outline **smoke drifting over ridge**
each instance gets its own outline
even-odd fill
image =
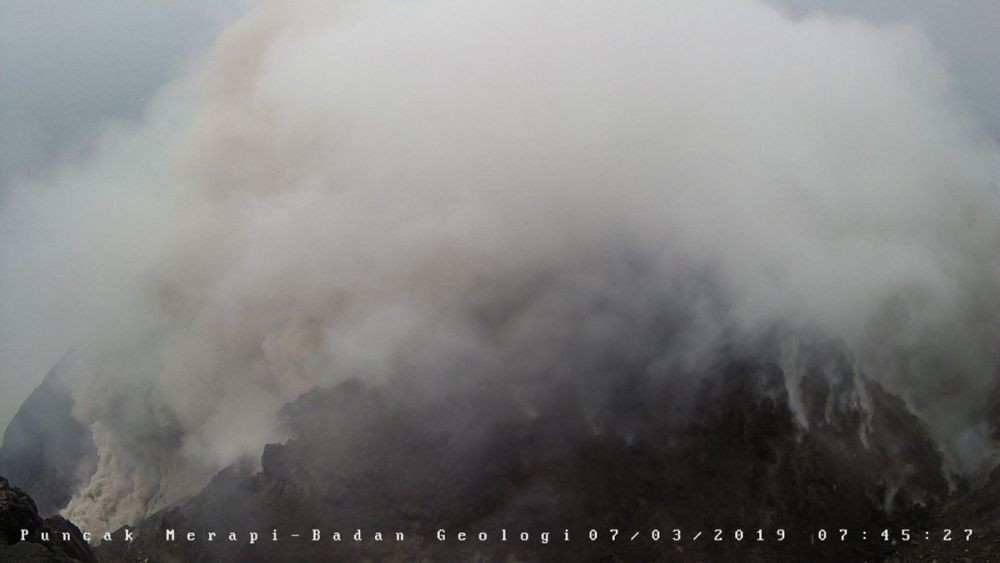
[[[23,305],[3,308],[4,323],[12,326],[24,309],[51,311],[44,323],[73,330],[76,344],[63,378],[74,390],[78,418],[92,426],[101,455],[97,474],[66,510],[77,523],[127,523],[202,486],[215,471],[284,438],[276,411],[311,387],[356,377],[420,388],[427,394],[488,380],[522,384],[535,376],[571,382],[595,370],[605,356],[630,359],[653,380],[699,372],[725,346],[747,347],[778,334],[793,351],[796,335],[818,334],[847,346],[862,371],[903,396],[926,421],[956,470],[979,473],[991,454],[985,403],[995,384],[1000,290],[998,152],[954,98],[949,77],[925,39],[914,29],[810,18],[795,21],[754,2],[434,2],[289,2],[266,4],[226,31],[198,74],[174,85],[155,103],[141,127],[108,135],[91,161],[65,168],[52,185],[18,185],[3,210],[3,295]]]

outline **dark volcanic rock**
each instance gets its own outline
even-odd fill
[[[0,562],[97,562],[90,548],[83,539],[80,530],[70,522],[59,516],[44,519],[39,515],[33,500],[26,493],[15,487],[11,487],[6,479],[0,476]],[[28,530],[29,536],[25,541],[21,542],[21,530]],[[48,536],[49,541],[43,541],[43,534]],[[64,532],[68,538],[64,540]]]
[[[68,392],[59,381],[60,374],[73,359],[69,353],[47,376],[25,401],[7,427],[0,450],[0,473],[6,476],[12,483],[30,493],[37,503],[39,512],[43,514],[53,514],[65,506],[73,495],[90,477],[96,469],[97,454],[90,430],[72,415],[73,401]]]
[[[1000,539],[997,535],[997,527],[1000,522],[1000,468],[994,470],[986,484],[981,488],[971,491],[963,491],[953,497],[918,528],[912,530],[910,541],[903,542],[900,537],[899,530],[892,530],[892,537],[901,547],[889,561],[896,563],[911,561],[1000,561]]]
[[[565,384],[534,392],[531,401],[498,382],[429,398],[409,389],[371,388],[355,382],[311,392],[285,407],[284,415],[298,439],[265,448],[260,473],[234,468],[221,472],[202,493],[139,524],[136,543],[101,546],[97,552],[110,560],[200,561],[333,560],[449,561],[592,561],[679,560],[726,561],[877,560],[891,555],[891,544],[858,540],[817,542],[817,530],[917,527],[947,493],[939,456],[920,422],[899,401],[853,371],[840,355],[815,353],[793,380],[771,361],[734,360],[717,367],[713,376],[652,385],[644,378],[624,375],[611,378],[597,402],[582,400],[576,385]],[[371,533],[404,531],[405,542],[372,542]],[[207,532],[237,532],[239,542],[207,541]],[[489,533],[488,542],[456,540],[460,531]],[[512,536],[529,531],[530,541],[499,541],[502,528]],[[322,530],[322,541],[308,541],[313,527]],[[164,542],[167,529],[174,529],[180,541]],[[259,544],[249,545],[247,532],[259,532]],[[349,541],[360,528],[368,541]],[[447,542],[434,538],[439,528],[447,531]],[[188,531],[196,532],[196,542],[181,541]],[[674,529],[683,531],[680,543],[670,540]],[[691,408],[681,416],[674,407],[681,403]],[[540,541],[542,531],[551,532],[548,545]],[[609,535],[612,528],[622,531],[614,542]],[[785,540],[777,541],[778,528],[785,530]],[[330,539],[339,530],[346,542]],[[758,528],[766,541],[755,541]],[[572,541],[561,539],[568,528]],[[280,541],[270,541],[276,528]]]

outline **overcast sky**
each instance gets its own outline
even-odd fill
[[[219,32],[257,0],[146,0],[137,3],[106,0],[6,0],[0,7],[0,206],[7,186],[18,178],[42,175],[61,159],[73,156],[111,122],[136,119],[163,84],[190,68]],[[995,23],[1000,21],[1000,2],[989,0],[936,1],[923,0],[769,0],[795,18],[821,11],[836,17],[856,17],[881,23],[912,22],[923,27],[950,67],[962,97],[991,133],[1000,138],[1000,34]],[[0,364],[31,373],[3,375],[0,393],[0,428],[4,428],[15,410],[48,369],[40,363],[54,363],[62,353],[63,343],[53,342],[51,350],[26,352],[0,345]],[[19,361],[20,356],[47,360]],[[0,335],[17,327],[0,327]]]
[[[13,175],[37,173],[61,153],[95,135],[107,119],[135,119],[160,87],[197,60],[197,54],[205,49],[227,22],[237,17],[251,0],[145,0],[141,2],[120,2],[109,0],[6,0],[0,7],[0,182],[9,181]]]

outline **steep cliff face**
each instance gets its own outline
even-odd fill
[[[625,372],[610,377],[604,403],[587,405],[571,387],[553,387],[533,396],[529,404],[512,389],[490,386],[426,400],[354,382],[311,392],[285,407],[284,414],[297,439],[265,449],[260,473],[233,467],[219,474],[202,493],[137,525],[137,542],[103,546],[97,551],[111,560],[203,561],[312,560],[324,557],[383,560],[638,560],[671,559],[771,561],[776,559],[871,560],[891,555],[892,546],[878,542],[814,542],[812,529],[918,525],[947,496],[941,458],[920,422],[897,399],[852,370],[841,355],[817,354],[793,368],[745,357],[720,363],[713,376],[652,387]],[[706,541],[720,528],[729,537],[739,528],[749,537],[762,528],[768,541]],[[199,542],[163,542],[166,529],[197,532]],[[405,531],[405,542],[372,542],[369,534]],[[531,541],[500,542],[501,530],[530,532]],[[459,531],[488,532],[490,541],[457,542]],[[239,533],[239,542],[204,541],[208,530],[224,536],[231,530]],[[587,539],[591,528],[605,533],[615,527],[628,537]],[[360,528],[369,542],[332,541],[334,531],[348,539]],[[246,531],[259,531],[262,540],[249,546]],[[673,529],[682,529],[685,541],[674,543],[669,537]],[[320,542],[308,541],[313,528],[323,531]],[[784,542],[775,540],[779,527],[787,532]],[[448,532],[445,542],[435,538],[439,528]],[[660,542],[650,539],[651,530],[660,530]],[[639,541],[627,541],[637,530],[643,532]],[[567,528],[573,541],[561,541]],[[539,541],[547,530],[552,542]],[[688,409],[675,408],[681,398]],[[275,528],[280,541],[270,541]]]
[[[62,371],[71,358],[66,357],[48,373],[42,382],[24,402],[6,429],[0,449],[0,472],[16,485],[31,494],[41,514],[53,514],[65,507],[73,495],[92,476],[97,464],[97,453],[89,428],[78,421],[73,415],[73,400],[67,389],[60,381]]]
[[[97,560],[76,526],[59,516],[44,519],[40,516],[33,499],[17,487],[12,487],[5,478],[0,477],[0,562],[72,562],[93,563]],[[23,531],[27,531],[27,538],[22,542]]]

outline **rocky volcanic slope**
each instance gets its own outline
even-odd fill
[[[916,541],[905,544],[888,560],[894,563],[903,563],[909,561],[1000,561],[1000,525],[1000,469],[993,471],[987,483],[982,488],[956,496],[924,522]],[[937,541],[921,541],[920,534],[929,529]],[[946,530],[952,530],[952,541],[939,541]],[[964,529],[974,530],[970,540],[965,542]]]
[[[654,382],[616,364],[607,366],[608,376],[566,382],[474,380],[434,396],[404,383],[374,387],[354,381],[308,393],[286,406],[282,416],[295,439],[265,448],[260,472],[235,466],[221,472],[201,493],[137,524],[135,543],[108,542],[94,550],[101,561],[260,561],[264,560],[527,561],[568,560],[830,561],[993,560],[1000,551],[991,529],[1000,519],[1000,474],[995,474],[983,489],[950,497],[940,470],[942,460],[920,422],[893,396],[856,373],[842,353],[820,348],[805,353],[794,372],[784,363],[732,355],[700,376]],[[2,464],[25,480],[14,484],[59,503],[72,487],[59,481],[68,466],[91,460],[93,444],[65,409],[48,409],[48,398],[67,402],[49,377],[18,414],[4,440]],[[58,517],[43,520],[26,494],[0,480],[0,561],[94,561],[73,525]],[[815,532],[822,528],[836,536],[834,530],[933,530],[974,528],[978,531],[971,542],[884,542],[880,538],[816,541]],[[333,542],[329,537],[338,530],[347,541],[356,529],[406,532],[406,542]],[[66,544],[16,543],[19,529],[71,531],[74,540]],[[163,529],[197,532],[197,542],[163,542]],[[227,534],[231,529],[240,533],[240,543],[205,542],[207,530]],[[490,533],[488,543],[456,541],[459,531]],[[497,541],[502,527],[512,536],[528,530],[532,541]],[[685,540],[675,543],[669,538],[674,527],[683,530]],[[708,542],[716,529],[724,530],[726,542]],[[261,533],[258,545],[247,545],[247,531]],[[313,527],[322,529],[323,541],[307,540]],[[752,541],[758,527],[765,530],[767,542]],[[621,529],[617,542],[608,541],[608,528]],[[597,542],[586,539],[591,528],[603,532]],[[441,527],[449,533],[446,543],[434,539]],[[778,527],[787,530],[783,543],[774,539]],[[573,534],[570,543],[560,541],[565,527]],[[272,528],[282,534],[279,542],[268,540]],[[737,528],[745,532],[744,542],[731,538]],[[548,545],[540,542],[541,531],[552,532]],[[662,535],[657,543],[648,536],[656,528]]]
[[[776,364],[750,360],[728,361],[709,379],[650,388],[641,378],[620,377],[604,395],[611,399],[596,406],[580,400],[575,389],[554,387],[528,407],[506,389],[489,386],[431,400],[400,400],[408,394],[351,383],[308,393],[286,407],[284,415],[298,439],[265,448],[260,473],[231,468],[220,473],[203,492],[138,524],[135,544],[112,543],[98,548],[98,555],[109,561],[264,561],[268,560],[513,561],[577,560],[854,561],[890,558],[896,547],[882,541],[814,541],[812,530],[921,527],[948,493],[940,472],[941,460],[919,421],[882,388],[853,374],[847,362],[835,354],[813,359],[792,388]],[[406,532],[405,543],[332,542],[334,530],[349,536],[357,529]],[[205,531],[240,531],[241,543],[205,542]],[[196,531],[200,541],[164,543],[162,530]],[[585,535],[591,529],[620,528],[624,537],[590,542]],[[496,540],[500,529],[531,532],[532,542],[502,542]],[[491,542],[456,542],[456,533],[489,531]],[[732,540],[737,527],[749,535],[763,527],[768,541]],[[246,530],[261,531],[262,543],[247,545]],[[675,544],[668,537],[673,527],[683,529],[686,540]],[[312,527],[322,529],[324,539],[315,543],[306,540]],[[708,541],[716,529],[725,530],[726,542]],[[537,541],[544,529],[554,533],[548,546]],[[788,388],[795,390],[798,414],[791,409]],[[443,527],[450,539],[439,543],[433,535]],[[785,542],[775,541],[776,528],[788,530]],[[670,407],[679,403],[693,407],[682,415]],[[573,542],[560,542],[564,528],[570,528]],[[648,538],[653,528],[663,532],[659,543]],[[269,541],[270,529],[283,534],[278,542]],[[644,533],[636,542],[627,540],[636,530]]]
[[[59,383],[60,373],[72,359],[68,354],[46,377],[25,401],[7,427],[0,450],[0,475],[5,475],[10,481],[31,494],[42,514],[53,514],[67,504],[75,491],[90,478],[97,466],[97,452],[89,429],[72,416],[73,401],[65,387]]]
[[[5,478],[0,477],[0,562],[79,562],[88,563],[97,561],[78,528],[60,516],[43,519],[39,514],[33,500],[21,490],[11,486]],[[30,535],[27,541],[20,542],[21,529],[29,530]],[[42,543],[40,534],[47,533],[52,541]],[[63,532],[70,534],[70,541],[62,541]]]

